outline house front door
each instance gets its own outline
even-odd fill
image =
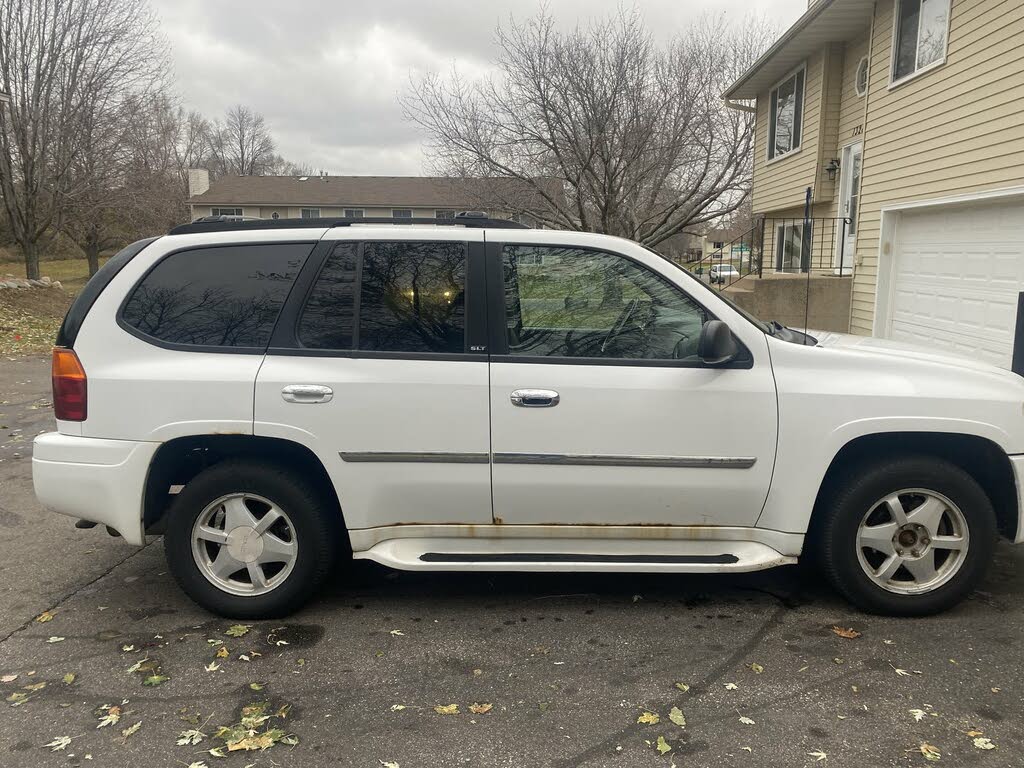
[[[852,275],[855,251],[857,219],[862,161],[862,143],[855,143],[844,148],[841,163],[839,215],[847,220],[837,244],[834,261],[835,275]]]

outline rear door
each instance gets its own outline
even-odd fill
[[[776,392],[764,333],[729,309],[729,323],[746,348],[743,360],[723,367],[706,367],[696,355],[701,326],[714,315],[670,278],[675,268],[637,246],[622,243],[636,253],[543,245],[544,233],[515,233],[517,242],[488,244],[488,271],[492,301],[491,400],[494,518],[506,524],[664,525],[754,526],[767,494],[773,469],[777,426]]]
[[[421,229],[354,227],[328,231],[293,291],[256,382],[255,434],[291,439],[309,446],[320,458],[335,484],[348,528],[363,528],[402,523],[491,523],[488,412],[488,367],[484,324],[482,230],[440,229],[426,237]]]

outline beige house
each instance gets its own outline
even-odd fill
[[[527,186],[502,179],[463,179],[431,177],[353,176],[227,176],[211,182],[206,169],[190,169],[189,174],[189,203],[192,220],[206,216],[229,215],[270,219],[297,218],[384,217],[444,219],[464,210],[483,210],[493,216],[530,220],[530,215],[508,211],[539,210],[543,202]]]
[[[812,273],[850,285],[849,329],[853,332],[950,348],[1008,366],[1018,299],[1024,280],[1024,0],[818,0],[724,95],[739,108],[757,108],[752,210],[765,221],[763,270]],[[812,231],[804,230],[804,203],[810,189]]]

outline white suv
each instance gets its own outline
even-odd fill
[[[999,534],[1021,542],[1021,491],[1024,468],[1024,379],[986,364],[871,339],[831,334],[814,337],[754,319],[679,267],[634,242],[593,234],[520,228],[510,223],[466,216],[446,226],[339,220],[198,222],[125,248],[89,282],[65,318],[54,355],[54,398],[58,431],[37,437],[32,466],[40,502],[57,512],[104,525],[135,546],[162,532],[170,570],[190,597],[216,613],[236,617],[275,617],[297,609],[344,556],[409,570],[726,572],[761,570],[813,555],[836,588],[864,610],[915,616],[951,607],[980,582]]]

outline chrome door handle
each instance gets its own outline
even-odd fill
[[[307,404],[322,403],[329,402],[333,397],[333,392],[330,387],[319,385],[296,384],[285,386],[282,390],[282,397],[285,401],[294,403]]]
[[[510,400],[514,406],[535,408],[546,407],[552,407],[558,404],[560,400],[560,396],[558,392],[553,390],[539,389],[517,389],[511,393]]]

